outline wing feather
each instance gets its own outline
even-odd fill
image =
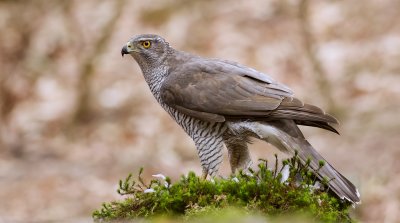
[[[229,119],[262,119],[266,120],[289,119],[294,120],[298,122],[317,127],[321,126],[329,130],[334,129],[327,123],[337,123],[336,119],[317,107],[309,104],[305,104],[298,99],[293,97],[292,91],[287,87],[275,81],[267,75],[235,63],[217,60],[206,60],[206,62],[189,62],[175,70],[170,70],[168,75],[161,88],[161,98],[168,105],[188,115],[212,122],[222,122]]]

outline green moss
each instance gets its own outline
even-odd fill
[[[170,178],[153,180],[146,184],[141,177],[143,169],[139,171],[137,182],[130,174],[125,180],[119,182],[118,193],[126,197],[124,200],[105,203],[101,209],[94,211],[93,216],[94,220],[98,222],[103,221],[124,220],[162,216],[177,217],[184,221],[206,218],[213,216],[225,216],[221,213],[235,212],[244,217],[246,212],[250,216],[262,216],[266,218],[279,219],[283,216],[307,216],[308,221],[327,222],[352,222],[349,216],[349,204],[338,199],[329,193],[320,189],[312,189],[316,181],[315,173],[309,170],[308,165],[301,165],[297,156],[284,161],[282,166],[289,165],[289,178],[282,184],[282,178],[284,174],[283,168],[278,170],[277,157],[274,170],[269,170],[267,161],[261,161],[257,171],[250,169],[248,173],[241,172],[226,179],[218,178],[211,180],[203,180],[191,171],[187,176],[182,176],[180,180],[171,184]],[[151,193],[144,193],[150,189]],[[326,180],[322,184],[326,186]]]

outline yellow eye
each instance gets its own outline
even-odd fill
[[[151,46],[151,42],[149,41],[143,41],[142,44],[143,47],[147,49],[148,48]]]

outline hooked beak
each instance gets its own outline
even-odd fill
[[[128,49],[126,44],[125,46],[123,46],[122,50],[121,48],[121,52],[122,58],[125,54],[129,54]]]

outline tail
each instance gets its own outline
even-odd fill
[[[313,170],[317,170],[319,167],[319,161],[324,161],[325,165],[319,170],[317,174],[320,179],[326,178],[331,181],[329,181],[329,188],[338,196],[342,199],[344,199],[356,204],[360,203],[360,195],[356,187],[346,178],[340,173],[321,156],[311,145],[307,140],[299,138],[293,138],[289,144],[293,148],[298,148],[298,155],[302,163],[305,164],[309,158],[311,161],[310,166]],[[292,144],[295,143],[295,145]]]
[[[355,204],[360,203],[360,195],[356,187],[347,179],[330,165],[311,145],[304,137],[300,130],[294,121],[290,120],[282,120],[275,122],[254,122],[248,123],[243,127],[255,134],[259,138],[272,144],[283,152],[294,154],[297,149],[298,155],[302,163],[305,164],[309,158],[311,160],[310,167],[316,171],[319,167],[319,161],[324,160],[325,164],[317,173],[320,179],[326,178],[330,180],[328,184],[330,189],[339,197]]]

